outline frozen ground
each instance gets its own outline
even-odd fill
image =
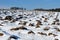
[[[60,12],[54,12],[40,11],[23,11],[19,10],[13,11],[14,10],[10,11],[12,10],[8,11],[0,11],[0,40],[60,40]]]

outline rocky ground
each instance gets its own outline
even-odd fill
[[[40,11],[25,11],[17,10],[11,11],[7,11],[3,10],[5,11],[0,11],[0,40],[60,40],[60,12],[54,12]]]

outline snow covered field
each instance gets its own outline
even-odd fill
[[[12,10],[8,11],[4,10],[5,11],[0,11],[0,40],[60,40],[60,12],[54,12],[40,11],[24,11],[18,10],[12,11],[14,10],[10,11]]]

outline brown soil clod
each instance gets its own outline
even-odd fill
[[[28,34],[32,34],[30,33],[34,34],[36,34],[32,31],[29,31]]]
[[[37,25],[36,24],[36,28],[39,28],[41,26]]]
[[[26,25],[27,22],[24,22],[23,25]]]
[[[30,23],[29,26],[33,26],[35,25]]]
[[[5,20],[9,20],[9,21],[13,19],[12,16],[7,16],[6,15]]]
[[[5,34],[1,33],[0,32],[0,36],[3,36]]]
[[[45,27],[44,30],[47,31],[51,28],[49,27]]]
[[[42,25],[41,21],[37,20],[36,19],[37,23],[36,25]]]
[[[48,36],[52,35],[52,33],[49,33]]]
[[[3,26],[1,23],[0,26]]]
[[[56,29],[56,30],[60,32],[60,29]]]
[[[53,35],[54,37],[58,36],[58,35],[51,33],[49,33],[48,36]]]
[[[46,33],[38,32],[38,34],[47,36],[47,34]]]
[[[23,27],[19,27],[10,29],[11,30],[20,30],[18,29],[24,30],[28,30],[28,29],[22,26]]]
[[[37,21],[36,28],[37,28],[41,27],[39,26],[42,25],[41,21],[37,20],[35,21]]]

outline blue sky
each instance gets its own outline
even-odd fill
[[[59,8],[60,6],[60,0],[0,0],[0,8],[8,8],[13,6],[14,8],[14,6],[27,8],[28,9],[41,8]]]

